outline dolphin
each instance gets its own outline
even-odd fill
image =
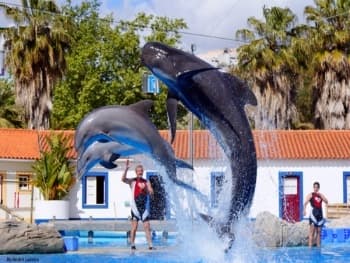
[[[227,249],[231,248],[234,238],[233,228],[238,219],[249,211],[255,190],[257,169],[256,152],[251,129],[244,110],[245,104],[257,105],[256,97],[246,84],[238,78],[229,74],[220,71],[208,63],[191,54],[158,42],[147,42],[142,49],[141,58],[142,64],[146,67],[168,87],[167,109],[171,127],[172,141],[175,136],[176,115],[177,105],[176,101],[181,101],[186,108],[196,115],[199,120],[214,136],[222,148],[225,155],[229,161],[232,175],[232,183],[230,195],[230,203],[228,209],[228,216],[224,219],[216,219],[209,215],[201,215],[203,219],[209,222],[221,238],[227,237],[230,241]]]
[[[150,119],[148,113],[153,104],[153,100],[143,100],[127,106],[106,106],[98,108],[87,114],[79,124],[75,134],[75,147],[79,155],[83,155],[90,145],[97,141],[102,142],[115,141],[135,149],[139,152],[147,155],[154,159],[159,164],[164,167],[169,179],[178,185],[193,191],[204,199],[204,195],[192,186],[183,182],[176,177],[176,166],[190,169],[194,168],[182,160],[176,159],[171,145],[161,137],[157,129]]]
[[[113,162],[122,156],[128,156],[141,153],[136,149],[127,145],[121,144],[115,141],[101,142],[95,141],[84,151],[82,155],[78,157],[77,166],[77,171],[79,179],[88,171],[95,165],[98,163],[107,169],[114,169],[118,165]]]

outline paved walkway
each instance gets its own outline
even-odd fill
[[[130,230],[130,220],[57,220],[55,221],[51,221],[47,224],[53,225],[57,230],[80,230],[91,231],[89,230],[96,231],[119,231],[126,232]],[[158,231],[177,232],[176,220],[151,220],[150,222],[151,226],[151,230]],[[139,223],[138,231],[144,231],[142,223]]]

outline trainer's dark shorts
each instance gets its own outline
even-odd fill
[[[136,206],[140,215],[142,216],[146,210],[147,198],[147,196],[145,195],[139,195],[135,200]],[[142,219],[140,218],[134,214],[132,210],[131,211],[131,218],[132,220],[136,220],[138,221]],[[142,222],[145,222],[149,220],[149,216],[148,216],[144,218],[143,217]]]
[[[325,221],[323,217],[322,209],[318,208],[313,208],[309,219],[309,223],[310,225],[312,224],[317,227],[322,227],[324,225]]]

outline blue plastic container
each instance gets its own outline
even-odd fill
[[[66,251],[77,251],[79,246],[79,238],[75,236],[66,236],[62,239],[64,239],[64,243],[65,245]]]

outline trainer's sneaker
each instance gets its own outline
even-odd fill
[[[131,250],[136,250],[136,246],[134,245],[132,245],[131,248]]]

